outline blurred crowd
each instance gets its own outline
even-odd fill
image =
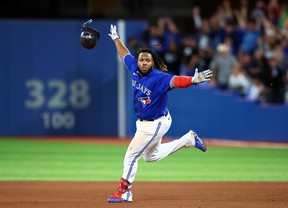
[[[170,73],[177,75],[187,75],[193,76],[195,67],[201,70],[209,69],[213,70],[214,78],[210,83],[222,90],[232,91],[249,100],[262,103],[276,103],[283,104],[288,103],[288,4],[282,4],[275,0],[257,0],[254,4],[252,9],[248,9],[248,0],[241,0],[236,8],[232,8],[230,0],[224,0],[218,6],[213,14],[207,17],[201,17],[201,8],[197,6],[191,9],[191,24],[185,27],[193,27],[193,32],[183,33],[179,28],[175,21],[170,17],[160,17],[153,23],[149,24],[147,28],[143,33],[140,39],[132,38],[128,39],[128,44],[131,50],[147,45],[152,46],[164,60]]]

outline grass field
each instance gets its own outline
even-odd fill
[[[115,144],[80,143],[48,141],[40,141],[17,139],[0,139],[0,181],[118,181],[122,173],[122,162],[127,146],[124,144]],[[150,163],[144,162],[142,158],[139,163],[138,172],[136,178],[137,181],[263,181],[288,182],[288,148],[250,148],[228,147],[209,147],[208,151],[205,153],[193,148],[189,148],[183,149],[168,157],[161,161]]]

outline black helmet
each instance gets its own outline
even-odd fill
[[[100,39],[100,33],[95,29],[87,26],[87,24],[91,23],[92,21],[92,19],[90,19],[82,25],[81,30],[82,31],[80,37],[80,42],[82,46],[86,49],[92,49],[96,47]]]

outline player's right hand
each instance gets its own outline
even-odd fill
[[[192,79],[192,83],[196,84],[199,83],[206,81],[210,81],[210,79],[213,75],[211,70],[209,69],[202,72],[198,73],[198,68],[196,68],[195,71],[194,75]]]
[[[110,29],[110,33],[108,35],[110,36],[113,41],[114,41],[119,38],[120,38],[117,32],[117,28],[116,25],[112,25],[111,23]]]

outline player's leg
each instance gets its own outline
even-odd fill
[[[175,152],[184,147],[189,147],[194,146],[195,143],[193,144],[194,139],[192,137],[190,132],[187,133],[180,138],[172,141],[171,142],[163,143],[160,142],[147,151],[143,157],[145,161],[150,162],[158,161],[162,159]]]
[[[123,165],[124,165],[122,177],[120,180],[120,184],[119,184],[117,192],[113,194],[108,198],[108,202],[118,203],[125,202],[132,202],[133,200],[133,195],[131,191],[132,183],[134,180],[138,166],[138,161],[141,157],[142,156],[140,152],[142,147],[146,145],[143,139],[141,140],[142,135],[136,132],[136,133],[129,145],[126,152]]]
[[[131,191],[132,183],[134,180],[137,171],[138,165],[138,160],[142,157],[141,153],[141,149],[145,146],[147,142],[145,143],[143,134],[136,132],[135,136],[134,137],[131,141],[128,147],[124,158],[122,179],[121,177],[120,182],[117,192],[112,195],[108,198],[108,202],[120,203],[121,202],[132,202],[133,200],[133,195]]]
[[[132,194],[131,190],[132,184],[135,178],[138,166],[138,161],[143,155],[145,151],[159,139],[161,139],[163,136],[164,128],[161,122],[143,122],[137,121],[136,126],[137,124],[137,130],[134,137],[130,143],[127,149],[124,160],[124,164],[123,172],[120,184],[117,192],[109,197],[108,200],[110,202],[128,202],[132,201]],[[166,132],[168,130],[165,130],[165,134]],[[160,132],[162,134],[159,136]]]
[[[154,144],[151,148],[146,151],[143,157],[145,161],[150,162],[158,161],[162,159],[175,152],[184,147],[195,147],[203,151],[206,151],[206,148],[205,144],[198,136],[195,132],[190,130],[189,132],[184,135],[180,138],[170,142],[164,143],[162,143],[160,139],[158,142]]]
[[[137,170],[138,166],[138,160],[151,148],[157,144],[161,143],[163,137],[171,126],[171,118],[165,122],[161,119],[155,121],[151,122],[142,122],[138,121],[136,122],[137,130],[134,137],[129,145],[125,155],[123,173],[122,177],[129,181],[131,183],[133,182],[136,175]]]

